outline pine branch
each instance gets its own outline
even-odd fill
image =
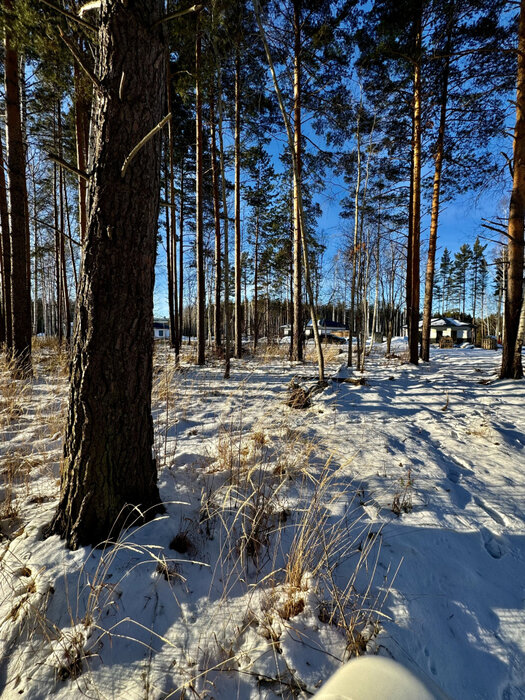
[[[88,67],[84,59],[78,50],[68,37],[60,30],[59,31],[62,39],[81,68],[91,80],[95,87],[102,91],[103,89],[102,83],[92,70]]]
[[[45,221],[39,219],[35,217],[32,217],[33,221],[38,224],[46,227],[62,235],[76,245],[80,247],[82,244],[77,240],[63,231]]]
[[[95,26],[83,19],[54,4],[48,0],[40,0],[41,3],[47,6],[60,14],[64,15],[66,17],[71,21],[82,26],[83,27],[91,30],[96,32],[99,30]]]
[[[87,3],[80,8],[78,12],[81,17],[87,12],[96,9],[100,9],[101,4],[101,0],[94,0],[92,1]]]
[[[58,156],[50,152],[47,155],[49,159],[72,173],[85,180],[88,181],[90,180],[90,175],[84,171],[83,171],[68,163]]]
[[[125,160],[122,166],[121,171],[121,177],[123,178],[131,161],[148,141],[159,131],[160,131],[163,127],[171,118],[172,115],[171,112],[167,115],[135,146]]]
[[[154,28],[159,25],[193,12],[199,12],[203,9],[203,5],[195,5],[187,9],[172,13],[160,18],[160,19],[153,23],[152,28]]]

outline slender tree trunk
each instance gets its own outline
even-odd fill
[[[39,238],[38,234],[37,213],[37,202],[36,177],[34,167],[31,167],[31,175],[33,199],[33,244],[34,256],[33,279],[33,335],[37,337],[38,331],[38,295],[39,291],[38,282]]]
[[[197,15],[197,21],[195,51],[195,69],[196,85],[195,89],[196,109],[196,255],[197,277],[197,364],[201,366],[205,364],[205,311],[206,299],[204,265],[203,218],[203,133],[202,118],[201,73],[201,49],[202,39],[199,15]]]
[[[65,210],[69,244],[69,249],[73,274],[75,290],[75,298],[78,291],[78,278],[76,260],[73,245],[73,241],[70,218],[70,210],[68,201],[67,186],[64,177],[63,182],[63,193]]]
[[[157,483],[156,463],[153,454],[153,427],[151,411],[153,336],[153,292],[156,239],[159,204],[161,138],[158,134],[146,141],[131,161],[127,160],[132,150],[162,120],[166,93],[165,36],[163,27],[154,25],[164,10],[161,0],[139,0],[126,4],[102,0],[100,15],[98,74],[105,90],[97,97],[93,126],[93,174],[89,190],[89,215],[76,317],[67,426],[65,438],[60,502],[54,518],[45,533],[62,535],[70,548],[103,542],[127,523],[147,520],[162,510]]]
[[[76,145],[77,168],[86,173],[88,156],[87,152],[89,108],[90,101],[88,95],[88,88],[86,80],[81,73],[78,63],[74,60],[73,64],[74,86],[75,135]],[[83,242],[86,234],[87,216],[87,183],[84,178],[78,177],[78,217],[80,241]]]
[[[183,247],[184,235],[184,198],[185,194],[184,187],[184,174],[185,170],[184,157],[182,153],[180,165],[180,187],[179,210],[179,291],[178,295],[179,311],[179,350],[182,345],[183,331],[183,316],[184,268],[184,251]]]
[[[414,63],[412,159],[411,186],[411,197],[407,267],[407,314],[410,362],[418,365],[419,353],[419,309],[420,265],[420,193],[421,171],[421,49],[422,18],[420,14],[417,19],[415,43],[416,57]]]
[[[428,255],[426,269],[421,348],[421,360],[429,362],[430,346],[430,335],[433,299],[433,295],[439,212],[441,179],[444,151],[444,140],[447,114],[448,86],[450,67],[450,63],[452,24],[452,19],[449,23],[447,40],[445,48],[445,64],[443,72],[443,80],[441,96],[439,129],[434,160],[434,173]]]
[[[294,72],[293,76],[294,100],[293,114],[294,126],[294,146],[296,166],[293,179],[293,310],[292,360],[303,361],[303,318],[302,308],[301,225],[298,200],[299,196],[298,192],[302,186],[301,181],[302,172],[301,131],[301,0],[294,0],[293,4],[294,54]]]
[[[173,124],[171,119],[168,125],[168,173],[166,177],[166,188],[167,192],[166,199],[166,247],[168,282],[168,298],[170,333],[170,345],[175,351],[176,358],[178,356],[179,340],[179,330],[177,296],[177,274],[176,251],[176,225],[174,179],[174,159]],[[171,90],[171,79],[168,54],[166,60],[167,78],[167,112],[172,113]]]
[[[228,214],[225,170],[224,157],[223,122],[222,91],[221,67],[219,62],[218,73],[218,122],[219,150],[221,181],[222,204],[224,223],[223,229],[224,235],[224,325],[225,323],[224,338],[225,365],[224,378],[226,379],[230,377],[230,308],[229,263],[229,237]]]
[[[60,240],[61,233],[60,232],[59,209],[58,196],[58,168],[56,164],[53,164],[53,199],[54,227],[55,231],[54,236],[54,264],[55,282],[56,304],[56,327],[55,332],[58,338],[59,344],[62,344],[63,338],[62,308],[62,289],[61,260],[60,255],[61,251]]]
[[[235,162],[235,210],[234,214],[235,224],[235,354],[237,358],[242,358],[242,315],[241,292],[241,207],[240,184],[240,115],[241,108],[240,101],[240,53],[237,47],[235,62],[235,131],[234,140]]]
[[[219,173],[219,169],[217,161],[216,126],[215,119],[215,106],[214,91],[212,90],[210,96],[210,130],[211,152],[214,219],[215,249],[214,268],[215,276],[214,293],[215,297],[214,312],[214,323],[215,347],[220,349],[222,342],[221,319],[221,235],[220,212]]]
[[[255,228],[254,255],[254,287],[253,310],[253,349],[254,355],[256,354],[259,335],[259,317],[258,302],[259,270],[259,246],[260,224],[260,215],[259,206],[257,206]]]
[[[525,197],[525,0],[521,0],[519,26],[516,113],[513,153],[513,186],[510,203],[508,230],[508,270],[504,312],[505,316],[505,329],[500,377],[517,379],[523,376],[521,352],[523,340],[519,333],[519,326],[523,297],[524,239]]]
[[[355,306],[357,265],[359,224],[359,203],[361,184],[361,149],[360,120],[362,105],[361,101],[357,117],[356,140],[356,156],[357,160],[356,169],[356,181],[354,201],[354,234],[352,252],[352,274],[350,298],[349,339],[347,365],[350,368],[353,364],[353,337],[355,322]]]
[[[12,353],[14,364],[14,375],[21,378],[32,376],[31,347],[31,309],[30,282],[27,272],[28,268],[27,221],[27,198],[24,142],[23,138],[18,54],[12,43],[9,29],[6,27],[5,42],[5,81],[7,168],[9,184],[10,214],[11,287],[11,307]],[[3,0],[7,11],[12,9],[12,0]]]
[[[66,341],[69,343],[71,335],[71,317],[68,288],[67,275],[67,268],[65,250],[65,186],[64,173],[61,167],[58,174],[59,194],[59,217],[60,219],[58,237],[59,235],[59,260],[60,286],[62,294],[63,311],[63,315],[65,326],[65,333]],[[58,148],[59,156],[63,159],[63,145],[61,103],[60,99],[57,104],[58,134]]]
[[[67,267],[65,251],[65,237],[64,233],[65,223],[64,200],[64,176],[61,168],[59,176],[60,196],[60,249],[61,271],[64,309],[65,331],[66,341],[69,343],[71,335],[71,314],[69,298],[67,275]]]
[[[375,294],[372,323],[372,331],[368,353],[369,354],[371,353],[375,338],[377,324],[378,312],[379,291],[380,277],[380,251],[381,229],[381,201],[379,201],[378,210],[378,226],[376,248],[376,275]]]
[[[11,296],[12,292],[11,287],[11,250],[7,196],[2,139],[0,137],[0,216],[1,238],[2,276],[2,296],[3,314],[5,326],[5,335],[4,339],[8,353],[12,353],[12,311]]]
[[[299,213],[302,251],[303,256],[302,260],[305,274],[305,282],[309,303],[310,318],[312,319],[314,339],[317,353],[319,380],[321,384],[325,382],[324,365],[324,356],[319,336],[316,311],[311,283],[309,262],[308,258],[304,224],[305,218],[302,197],[302,187],[297,187],[297,201]],[[293,135],[289,120],[285,109],[273,62],[261,20],[259,1],[254,0],[254,7],[258,26],[265,50],[281,113],[286,129],[289,147],[292,154],[294,175],[297,182],[301,182],[299,165],[296,158]]]

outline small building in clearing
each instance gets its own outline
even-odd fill
[[[348,327],[343,323],[326,319],[320,319],[318,322],[318,331],[321,336],[329,334],[339,336],[344,338],[348,337]],[[305,335],[310,338],[313,334],[312,320],[310,319],[306,325]]]
[[[154,335],[154,339],[168,339],[170,335],[169,323],[169,319],[154,319],[153,326]]]
[[[450,337],[454,343],[468,342],[472,341],[474,327],[472,323],[462,321],[447,317],[431,318],[430,337],[430,342],[435,343],[439,343],[442,337]],[[422,331],[422,320],[419,324],[419,330]]]

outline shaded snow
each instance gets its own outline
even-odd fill
[[[345,352],[332,347],[328,373],[339,377],[303,411],[286,407],[287,384],[294,377],[308,387],[314,382],[315,368],[278,359],[233,361],[231,381],[225,382],[220,365],[174,372],[168,359],[158,377],[154,415],[161,495],[167,504],[167,515],[124,533],[116,547],[68,552],[56,536],[43,542],[39,533],[56,506],[60,442],[54,417],[64,394],[64,380],[36,380],[28,389],[25,412],[2,425],[1,459],[5,465],[17,453],[33,460],[29,477],[14,485],[19,518],[2,524],[5,534],[0,544],[0,679],[2,697],[47,698],[52,697],[151,698],[181,697],[182,687],[195,689],[194,697],[222,699],[308,697],[346,658],[347,641],[340,626],[327,623],[332,611],[326,573],[316,569],[318,558],[312,558],[297,590],[288,588],[282,571],[303,513],[318,497],[317,523],[333,546],[332,577],[341,592],[351,579],[360,605],[379,608],[361,632],[368,651],[389,656],[432,677],[454,699],[516,700],[525,697],[525,435],[525,382],[495,381],[501,353],[470,349],[432,349],[431,364],[415,367],[403,363],[404,340],[395,341],[391,349],[402,357],[385,358],[380,345],[367,364],[363,385],[351,380],[360,376],[344,366]],[[254,492],[271,503],[266,528],[259,531],[260,549],[249,538],[246,501]],[[368,562],[353,577],[363,549],[369,547]],[[180,550],[169,549],[177,535]]]

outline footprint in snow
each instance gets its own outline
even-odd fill
[[[453,483],[457,485],[460,479],[460,473],[456,470],[451,469],[448,473],[447,478]]]
[[[450,497],[453,504],[460,509],[464,509],[471,500],[471,495],[466,489],[459,485],[456,485],[450,492]]]
[[[486,504],[483,500],[476,496],[473,501],[492,518],[495,522],[503,526],[506,525],[506,521],[503,516],[491,507]]]
[[[505,544],[502,538],[496,535],[486,528],[482,527],[480,530],[484,546],[490,556],[495,559],[499,559],[506,553],[507,549]]]

